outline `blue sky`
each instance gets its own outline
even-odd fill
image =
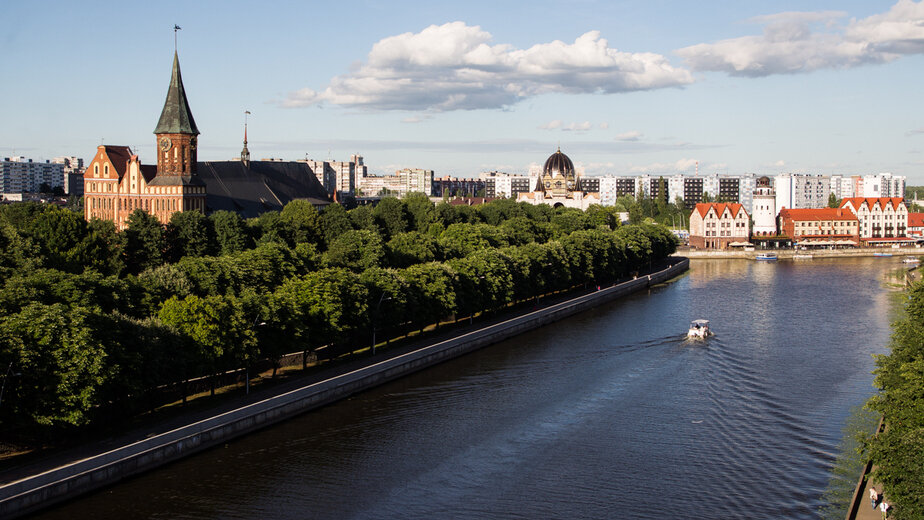
[[[179,24],[179,55],[188,98],[200,132],[200,160],[230,159],[240,153],[244,112],[249,109],[249,147],[254,158],[345,159],[358,152],[375,174],[407,167],[433,168],[437,175],[474,176],[485,169],[525,173],[531,164],[542,163],[558,146],[589,174],[669,174],[701,172],[778,174],[784,172],[856,174],[887,172],[909,176],[909,184],[924,184],[924,2],[691,2],[645,1],[423,2],[70,2],[7,0],[0,8],[5,24],[0,39],[5,74],[1,86],[0,154],[45,159],[68,154],[91,158],[100,142],[133,146],[145,162],[153,162],[155,126],[167,91],[174,43],[173,24]]]

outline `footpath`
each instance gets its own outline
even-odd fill
[[[74,448],[51,452],[40,458],[0,471],[0,518],[15,518],[114,483],[310,410],[336,401],[358,392],[472,351],[676,277],[688,269],[689,260],[673,256],[662,269],[611,286],[595,287],[579,293],[543,298],[539,306],[510,312],[469,325],[447,327],[444,332],[431,334],[419,341],[376,351],[376,355],[331,364],[282,383],[254,387],[250,394],[228,398],[216,406],[177,415],[173,417]]]

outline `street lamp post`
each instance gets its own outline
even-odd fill
[[[0,385],[0,404],[2,404],[2,398],[5,388],[6,381],[9,377],[13,377],[20,376],[22,373],[12,373],[12,367],[15,361],[11,361],[6,372],[5,372],[2,385]]]
[[[378,315],[379,309],[383,301],[386,301],[394,299],[391,297],[385,298],[385,293],[383,292],[380,297],[372,316],[372,354],[375,355],[376,345],[376,322]]]
[[[250,357],[248,354],[247,358],[245,380],[245,394],[249,396],[250,384],[250,377],[249,373],[250,363]],[[261,326],[265,326],[266,322],[256,323],[259,319],[259,315],[254,321],[252,325],[252,330],[256,331],[256,327]]]

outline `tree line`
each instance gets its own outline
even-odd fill
[[[652,224],[620,226],[613,209],[596,206],[584,211],[500,200],[477,207],[434,204],[421,194],[348,210],[335,203],[320,213],[306,201],[292,201],[281,210],[245,220],[235,213],[220,211],[207,216],[194,212],[175,213],[166,227],[141,209],[133,213],[120,233],[110,221],[90,220],[57,206],[25,203],[0,207],[0,385],[0,430],[43,432],[109,421],[153,407],[164,387],[248,366],[260,360],[278,361],[281,354],[347,345],[368,345],[374,331],[384,340],[441,322],[494,311],[553,292],[620,279],[675,252],[675,240],[666,228]]]
[[[888,503],[893,506],[891,517],[897,520],[920,518],[924,508],[924,421],[924,282],[917,282],[910,289],[903,317],[894,324],[890,354],[876,356],[875,385],[880,392],[870,399],[866,406],[884,416],[885,430],[865,441],[864,452],[875,466],[871,478],[883,485]]]

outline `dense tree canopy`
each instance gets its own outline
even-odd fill
[[[918,518],[924,509],[924,441],[924,283],[918,282],[910,289],[904,317],[895,323],[890,354],[876,356],[875,384],[881,391],[867,403],[870,408],[882,414],[886,423],[886,430],[870,440],[865,450],[876,466],[872,477],[883,485],[888,498],[893,507],[892,516],[898,520]]]
[[[138,410],[162,389],[191,379],[251,365],[257,359],[277,360],[283,354],[334,346],[366,345],[375,330],[383,340],[454,319],[458,320],[559,291],[616,280],[674,252],[674,237],[663,227],[651,224],[620,227],[611,208],[594,207],[586,212],[500,200],[481,206],[434,204],[421,194],[402,199],[386,198],[376,206],[360,206],[348,211],[337,203],[320,213],[306,201],[292,202],[282,210],[244,221],[233,212],[219,211],[207,217],[195,212],[176,213],[165,226],[143,210],[134,212],[121,233],[107,220],[89,221],[57,205],[17,204],[0,207],[0,369],[20,375],[6,379],[0,410],[0,431],[8,425],[29,431],[79,426],[114,415],[116,410]]]

